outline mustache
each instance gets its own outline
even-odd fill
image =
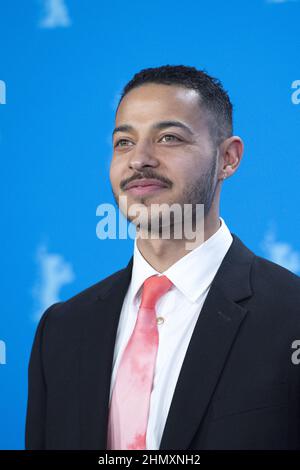
[[[126,179],[121,181],[120,186],[121,189],[124,190],[125,186],[133,181],[139,180],[142,179],[155,179],[162,182],[163,183],[170,187],[174,184],[167,178],[161,175],[157,175],[156,173],[149,169],[148,169],[146,170],[145,170],[141,173],[137,173]]]

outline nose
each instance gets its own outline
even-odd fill
[[[146,140],[136,144],[134,149],[131,154],[128,164],[129,168],[137,171],[141,170],[145,167],[156,167],[160,164],[154,154],[154,150],[150,141]]]

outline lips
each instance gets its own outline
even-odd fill
[[[158,180],[154,179],[141,179],[139,180],[135,180],[129,183],[125,186],[125,190],[142,187],[144,188],[149,187],[166,188],[167,186],[166,184]]]

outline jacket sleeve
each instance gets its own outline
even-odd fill
[[[35,335],[30,356],[28,370],[28,393],[26,419],[25,432],[25,449],[30,450],[34,450],[45,449],[46,412],[46,395],[47,393],[43,367],[42,349],[43,345],[43,337],[48,315],[61,302],[58,302],[49,307],[43,314],[39,322]]]

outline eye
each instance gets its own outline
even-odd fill
[[[174,138],[178,141],[183,141],[181,139],[174,135],[168,134],[167,134],[163,136],[162,137],[160,140],[166,137],[170,137]]]
[[[131,142],[129,140],[125,139],[120,139],[115,143],[114,147],[118,147],[120,142]],[[123,145],[120,146],[123,147]]]

